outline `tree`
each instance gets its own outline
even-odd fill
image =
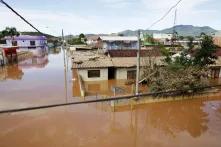
[[[85,38],[85,36],[82,32],[79,36],[79,38]]]
[[[15,44],[14,43],[14,36],[19,36],[20,34],[17,30],[17,29],[13,27],[9,28],[11,27],[6,27],[5,30],[1,31],[0,34],[0,39],[5,38],[3,37],[10,36],[12,39],[12,45],[17,45]]]
[[[1,31],[0,35],[1,33],[1,38],[3,38],[7,36],[9,36],[13,38],[15,36],[19,36],[20,34],[17,30],[16,28],[12,27],[6,27],[5,30]]]
[[[184,40],[184,36],[179,36],[178,39],[180,40]]]
[[[187,37],[188,41],[187,45],[190,52],[194,47],[194,42],[193,44],[194,38],[195,37],[189,36]]]
[[[202,66],[200,67],[206,66],[210,64],[213,64],[217,58],[215,54],[216,50],[216,47],[213,42],[213,38],[212,37],[207,35],[203,35],[202,38],[200,46],[199,50],[198,48],[195,55],[193,61],[194,65]]]
[[[81,33],[77,38],[73,38],[68,40],[68,44],[72,45],[76,45],[85,44],[87,40],[84,34]]]
[[[153,92],[167,91],[174,90],[182,90],[181,93],[175,93],[178,94],[189,93],[189,89],[193,89],[192,92],[202,89],[196,89],[199,87],[207,86],[209,83],[208,76],[209,72],[208,67],[207,65],[212,64],[215,62],[216,57],[214,54],[216,51],[216,47],[213,43],[213,38],[210,36],[204,35],[201,41],[201,45],[200,46],[192,56],[192,58],[189,54],[189,50],[184,50],[184,51],[180,53],[180,55],[176,57],[172,57],[169,52],[165,49],[161,49],[162,53],[166,57],[164,61],[165,65],[165,67],[160,67],[154,66],[154,69],[146,69],[145,76],[147,80],[152,91]],[[190,48],[192,48],[192,45],[190,45]]]

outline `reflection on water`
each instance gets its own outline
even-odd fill
[[[104,110],[100,108],[107,107],[101,103],[85,105],[81,105],[37,111],[22,113],[11,115],[0,115],[0,146],[9,147],[14,146],[18,147],[29,146],[43,146],[47,147],[52,146],[62,146],[67,147],[71,146],[94,147],[102,146],[109,147],[120,147],[124,146],[129,147],[144,147],[148,146],[159,147],[184,147],[188,146],[199,147],[206,147],[210,146],[215,147],[220,147],[221,131],[221,112],[219,111],[221,108],[221,101],[210,101],[190,100],[192,101],[175,102],[156,104],[151,104],[135,107],[135,109],[122,109],[117,112],[113,112],[104,108]],[[211,108],[212,105],[216,105],[216,109]]]
[[[0,67],[0,81],[4,81],[9,79],[12,80],[21,80],[24,73],[23,74],[21,67],[20,69],[18,65],[12,65],[10,66],[4,67]]]
[[[20,48],[19,51],[29,51],[33,53],[33,56],[22,61],[20,61],[16,64],[6,66],[2,67],[0,67],[0,80],[21,80],[24,74],[22,70],[26,68],[43,68],[47,65],[49,61],[48,60],[48,51],[47,47],[39,47],[34,49]]]
[[[66,102],[68,96],[71,100],[71,84],[70,67],[67,67],[68,72],[65,74],[64,62],[64,58],[63,53],[61,53],[61,49],[51,50],[49,48],[49,52],[52,53],[56,52],[55,54],[49,54],[45,48],[39,48],[35,49],[25,49],[27,50],[22,49],[19,51],[28,51],[32,50],[36,53],[32,57],[22,61],[17,64],[6,66],[0,69],[0,95],[1,93],[0,100],[0,109],[8,109],[25,107],[30,106],[34,106]],[[59,55],[56,53],[60,51]],[[66,80],[64,79],[66,74]]]

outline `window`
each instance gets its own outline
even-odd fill
[[[100,77],[100,70],[89,70],[88,73],[88,78],[96,78]]]
[[[12,41],[12,46],[17,46],[17,41]]]
[[[128,80],[135,79],[136,79],[136,70],[129,70],[131,71],[127,71],[127,78]]]
[[[35,46],[35,41],[30,41],[30,45],[33,46]]]

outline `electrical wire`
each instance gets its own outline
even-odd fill
[[[21,15],[16,11],[8,4],[2,0],[0,0],[1,3],[3,4],[13,12],[18,16],[29,25],[34,29],[41,34],[44,34],[41,32],[27,20]]]
[[[164,19],[170,12],[180,4],[182,0],[179,0],[176,4],[171,7],[162,17],[150,25],[150,28],[149,26],[147,30],[151,29],[152,27]]]

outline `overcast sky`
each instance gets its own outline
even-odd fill
[[[175,4],[178,0],[34,0],[36,1],[28,0],[4,0],[39,29],[43,32],[55,35],[60,35],[62,27],[66,35],[69,34],[90,33],[110,33],[122,31],[128,29],[136,30],[137,29],[146,29],[155,21],[161,17],[171,6]],[[221,0],[183,0],[178,7],[177,12],[177,24],[189,24],[199,26],[210,26],[221,31],[221,16],[220,18],[221,10]],[[4,29],[7,26],[15,26],[20,31],[33,31],[33,29],[26,24],[18,17],[0,3],[0,30]],[[152,29],[162,29],[174,26],[173,25],[174,11],[162,21],[153,27]]]

